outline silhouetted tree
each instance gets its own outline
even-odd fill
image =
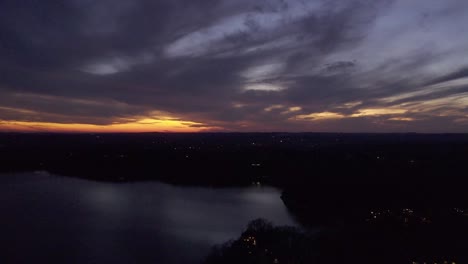
[[[314,249],[315,239],[309,234],[293,227],[275,227],[268,221],[261,219],[251,221],[238,240],[230,241],[213,249],[203,263],[206,264],[214,264],[221,263],[225,264],[236,263],[254,264],[275,263],[292,263],[296,264],[307,263],[312,263],[316,257],[314,253]]]

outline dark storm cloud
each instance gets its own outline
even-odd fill
[[[461,69],[452,73],[450,73],[446,75],[435,79],[428,83],[430,84],[428,85],[435,84],[450,81],[468,77],[468,68],[464,68],[462,69]]]
[[[463,78],[468,77],[466,66],[459,56],[466,51],[468,39],[457,32],[468,19],[460,10],[468,7],[461,1],[434,2],[432,6],[425,1],[352,1],[322,0],[312,1],[290,0],[230,1],[226,0],[192,1],[110,0],[96,1],[86,0],[34,1],[0,0],[0,120],[12,120],[72,123],[109,124],[137,116],[150,116],[160,111],[181,118],[231,130],[311,130],[364,131],[433,130],[441,124],[450,123],[451,132],[467,129],[466,84]],[[300,116],[315,116],[319,113],[336,113],[330,120],[308,118],[301,121]],[[389,114],[383,114],[382,108],[390,108]]]

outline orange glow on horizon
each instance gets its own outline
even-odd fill
[[[201,123],[172,119],[159,119],[146,118],[126,123],[117,123],[105,125],[86,124],[74,123],[33,122],[27,121],[10,121],[0,120],[0,131],[21,132],[71,132],[104,133],[117,133],[121,132],[126,133],[151,132],[199,132],[212,129],[214,128]]]

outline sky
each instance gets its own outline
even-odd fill
[[[251,132],[419,132],[423,133],[468,132],[468,0],[180,0],[0,0],[0,131],[55,132],[171,132],[228,131]]]

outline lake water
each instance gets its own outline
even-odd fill
[[[93,182],[79,179],[32,173],[0,175],[0,244],[1,248],[0,263],[62,263],[72,264],[111,263],[115,264],[148,263],[160,264],[171,263],[198,263],[209,251],[212,246],[238,237],[249,221],[258,218],[265,218],[278,225],[297,225],[288,212],[280,198],[280,191],[270,187],[256,187],[219,189],[192,187],[178,187],[156,182],[126,183],[122,184]]]

